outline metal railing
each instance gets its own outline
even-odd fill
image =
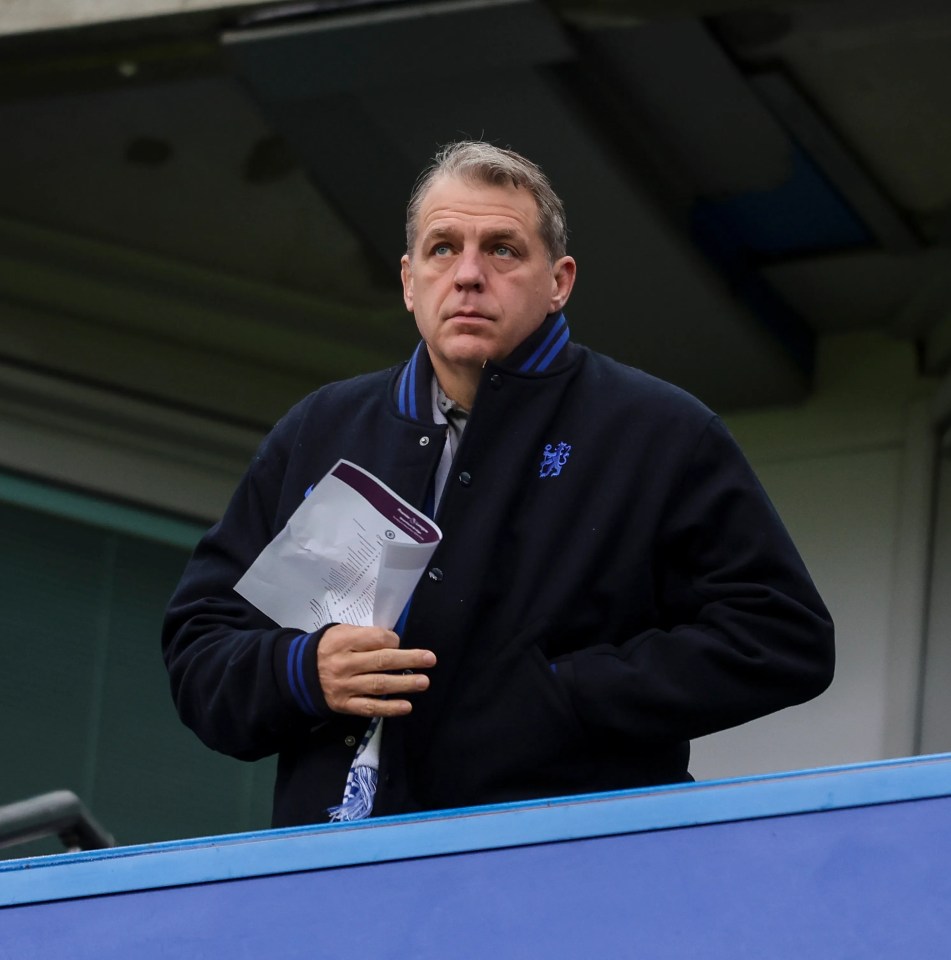
[[[115,840],[94,818],[75,794],[67,789],[47,793],[0,807],[0,849],[53,835],[57,835],[69,852],[115,847]]]

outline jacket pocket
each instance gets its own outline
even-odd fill
[[[585,735],[568,691],[535,640],[537,630],[524,632],[478,664],[478,669],[461,672],[448,708],[441,714],[430,755],[433,767],[440,769],[438,791],[441,796],[432,805],[460,806],[541,796],[561,792],[562,774],[583,760],[586,748]]]

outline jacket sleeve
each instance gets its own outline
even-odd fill
[[[277,751],[295,737],[302,736],[329,717],[316,674],[316,648],[322,630],[312,633],[280,628],[235,592],[233,586],[276,533],[276,513],[286,465],[279,436],[281,426],[263,443],[222,518],[200,541],[170,602],[163,630],[163,655],[169,673],[173,697],[181,719],[210,747],[242,759],[256,759]]]
[[[681,478],[674,484],[658,526],[654,555],[657,626],[617,644],[597,644],[557,659],[558,681],[567,685],[579,717],[589,729],[610,730],[626,738],[650,742],[688,740],[730,727],[817,696],[831,683],[834,664],[833,623],[779,517],[737,445],[717,417],[705,429]]]

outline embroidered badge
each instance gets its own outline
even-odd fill
[[[553,448],[551,443],[545,445],[541,460],[539,477],[543,478],[556,476],[560,474],[568,459],[572,448],[570,444],[560,442]]]

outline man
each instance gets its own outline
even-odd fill
[[[831,620],[784,528],[736,445],[715,415],[683,391],[572,343],[563,311],[575,279],[561,203],[538,167],[518,155],[483,143],[464,142],[445,149],[421,179],[409,203],[402,280],[406,308],[413,313],[423,340],[405,365],[321,388],[292,409],[263,443],[223,518],[201,542],[169,607],[163,648],[182,719],[214,748],[248,760],[279,753],[274,825],[318,822],[338,805],[370,718],[385,718],[372,813],[378,815],[687,781],[688,741],[818,695],[832,679],[833,647]],[[342,456],[369,470],[409,502],[433,512],[445,535],[397,630],[327,624],[310,635],[278,627],[234,592],[233,585],[286,522],[307,492]]]

